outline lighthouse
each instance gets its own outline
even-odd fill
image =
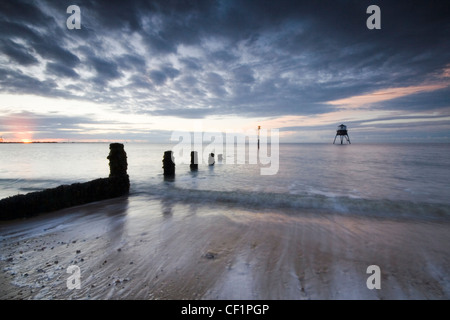
[[[335,141],[338,136],[340,137],[340,141],[342,145],[345,137],[349,144],[351,144],[350,141],[348,134],[347,127],[346,125],[342,124],[338,126],[338,131],[337,129],[336,135],[334,139],[333,144],[335,144]]]

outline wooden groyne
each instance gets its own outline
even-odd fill
[[[214,153],[210,153],[209,155],[208,162],[209,166],[213,166],[215,164]]]
[[[163,161],[162,159],[164,175],[166,177],[171,177],[175,176],[175,165],[174,161],[173,152],[169,150],[164,152]]]
[[[75,206],[97,201],[104,200],[128,194],[130,186],[129,177],[127,173],[127,156],[123,144],[113,142],[110,146],[110,152],[108,156],[110,169],[110,174],[108,178],[102,178],[83,183],[76,183],[69,185],[62,185],[55,188],[47,189],[22,195],[17,195],[0,200],[0,219],[5,220],[28,217],[42,213],[49,212]]]
[[[191,171],[195,171],[198,170],[198,152],[196,151],[191,151],[190,157],[191,155],[190,167]]]

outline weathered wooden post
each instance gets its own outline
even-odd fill
[[[111,143],[110,146],[110,152],[107,158],[109,161],[110,173],[109,177],[124,175],[128,174],[127,173],[127,157],[126,153],[124,149],[124,145],[119,143]]]
[[[258,134],[257,147],[259,151],[260,148],[260,132],[261,126],[258,126]]]
[[[214,155],[214,153],[210,153],[208,161],[209,166],[213,166],[215,162]]]
[[[127,173],[127,155],[124,149],[124,145],[120,143],[110,143],[110,152],[107,158],[109,161],[110,173],[109,177],[111,184],[111,188],[114,189],[112,194],[120,195],[125,194],[129,192],[130,184],[129,177]]]
[[[164,154],[163,161],[162,159],[163,164],[164,176],[168,177],[176,175],[175,174],[175,164],[173,160],[173,152],[171,151],[165,151]]]
[[[191,151],[191,156],[190,167],[191,171],[199,170],[198,169],[198,155],[197,151]]]

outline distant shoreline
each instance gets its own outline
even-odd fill
[[[59,141],[37,141],[27,142],[15,141],[17,142],[10,141],[12,142],[8,142],[2,141],[4,142],[0,142],[0,144],[63,144],[88,143],[111,143],[109,142],[81,142],[75,141],[71,142]]]
[[[34,141],[32,142],[0,142],[0,144],[25,144],[42,143],[58,143],[60,142],[52,141],[47,141],[49,142],[43,141]]]
[[[71,142],[63,141],[34,141],[30,142],[12,141],[0,141],[0,144],[108,144],[113,142],[111,141],[69,141]],[[450,142],[365,142],[357,144],[362,145],[416,145],[420,144],[423,145],[450,145]],[[331,143],[325,142],[280,142],[279,145],[299,145],[297,144],[306,145],[328,145]],[[169,141],[167,142],[124,142],[120,141],[120,143],[129,144],[157,144],[164,145],[174,143]],[[248,142],[244,143],[248,145]]]

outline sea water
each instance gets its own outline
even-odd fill
[[[262,175],[260,169],[265,165],[250,163],[238,163],[233,153],[223,155],[223,160],[219,162],[216,154],[214,167],[202,162],[197,171],[191,171],[188,164],[180,162],[175,154],[176,172],[174,179],[165,179],[163,175],[162,162],[164,151],[173,149],[175,144],[141,144],[125,143],[131,185],[130,196],[145,199],[162,199],[189,203],[234,205],[257,210],[267,208],[296,212],[318,210],[341,214],[355,214],[396,218],[405,217],[428,219],[448,219],[450,215],[450,144],[356,144],[346,145],[320,144],[280,144],[278,161],[278,171],[272,175]],[[109,176],[108,159],[109,143],[59,143],[55,144],[35,143],[31,144],[0,144],[0,198],[56,187],[60,185],[86,181]],[[244,145],[236,146],[235,153],[244,152],[249,160],[248,152],[255,152]]]

